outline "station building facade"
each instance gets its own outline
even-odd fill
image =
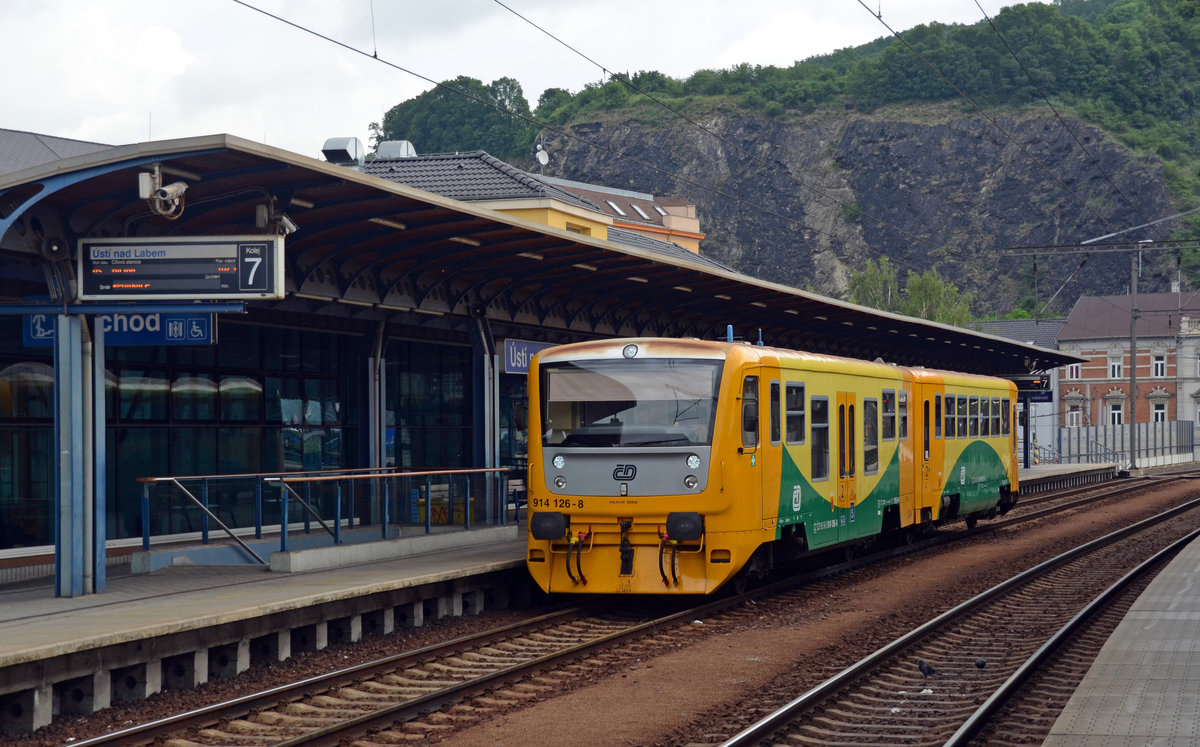
[[[355,467],[422,469],[477,467],[522,469],[526,427],[518,415],[525,388],[522,365],[539,346],[610,336],[723,337],[731,326],[746,340],[761,334],[769,344],[863,358],[991,373],[1024,373],[1064,362],[1053,352],[986,335],[858,307],[740,274],[704,257],[688,244],[703,237],[687,205],[643,195],[543,180],[483,154],[397,158],[350,164],[336,147],[321,161],[225,135],[112,147],[0,130],[0,481],[0,566],[53,552],[64,489],[59,426],[72,413],[56,401],[57,349],[40,343],[37,318],[82,318],[82,349],[119,315],[154,314],[155,304],[80,304],[73,249],[84,237],[157,238],[284,235],[285,288],[277,299],[246,301],[236,313],[215,313],[213,345],[107,344],[97,393],[105,418],[101,465],[84,465],[78,479],[102,481],[104,533],[110,547],[136,546],[141,522],[139,477],[206,474],[229,475]],[[141,192],[145,174],[187,183],[185,196],[163,205]],[[182,534],[196,529],[187,511],[156,511],[151,528],[154,534]],[[234,526],[246,526],[249,502],[236,495],[221,509]]]

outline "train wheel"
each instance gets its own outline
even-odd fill
[[[978,522],[978,517],[974,515],[970,515],[965,518],[966,525],[968,529],[973,529],[977,526]]]
[[[739,595],[743,594],[753,586],[751,578],[747,568],[744,568],[734,576],[732,583],[732,590],[735,595]]]

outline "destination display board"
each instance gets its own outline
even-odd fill
[[[80,239],[77,264],[80,300],[280,299],[284,297],[283,236],[258,236],[125,238]]]

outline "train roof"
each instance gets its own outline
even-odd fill
[[[914,379],[968,385],[995,382],[997,378],[983,375],[926,368],[899,366],[881,361],[871,361],[776,347],[753,345],[749,343],[693,339],[644,338],[616,338],[563,345],[545,349],[538,354],[539,362],[574,359],[604,359],[620,357],[627,345],[652,346],[657,355],[668,353],[691,358],[715,358],[722,359],[735,355],[747,358],[777,358],[785,363],[789,361],[824,368],[838,367],[844,369],[849,366],[861,372],[887,376],[898,376],[908,371]]]

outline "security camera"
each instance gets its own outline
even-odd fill
[[[288,235],[296,232],[299,228],[298,226],[290,217],[283,213],[277,213],[276,216],[277,224],[281,233]]]
[[[154,192],[154,197],[159,200],[165,201],[176,200],[182,197],[189,185],[185,182],[179,181],[161,187]]]

